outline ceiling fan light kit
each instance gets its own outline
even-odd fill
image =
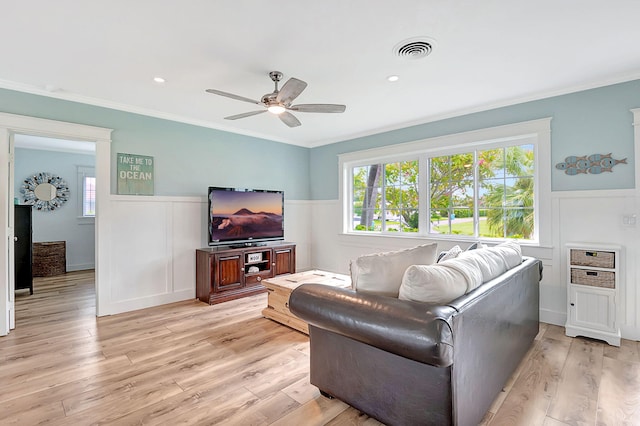
[[[275,87],[273,92],[264,95],[259,101],[215,89],[207,89],[206,92],[262,106],[267,109],[248,112],[225,117],[225,119],[234,120],[248,117],[268,111],[273,114],[278,116],[283,123],[290,127],[296,127],[301,125],[301,122],[292,114],[288,111],[322,113],[341,113],[346,110],[346,106],[337,104],[304,104],[292,105],[293,100],[297,98],[307,86],[306,82],[292,77],[279,89],[278,84],[284,75],[278,71],[270,71],[269,76],[274,83]]]
[[[274,114],[280,114],[286,111],[286,108],[282,107],[284,106],[276,105],[271,105],[267,108],[268,110],[268,111]]]

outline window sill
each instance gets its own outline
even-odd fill
[[[343,232],[339,234],[343,238],[349,239],[368,238],[408,240],[430,241],[439,242],[448,242],[452,244],[463,244],[472,243],[478,241],[484,244],[493,245],[508,241],[517,241],[521,246],[538,247],[546,247],[537,240],[522,240],[502,238],[493,238],[453,235],[436,234],[402,233],[393,233],[389,232],[385,233],[347,232]]]
[[[78,226],[79,225],[94,225],[95,223],[95,217],[90,217],[80,216],[82,217],[77,217]]]

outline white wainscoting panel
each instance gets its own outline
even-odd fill
[[[109,200],[111,207],[109,221],[109,281],[99,284],[108,288],[101,289],[101,294],[109,296],[103,304],[104,308],[100,315],[108,315],[195,298],[196,289],[195,250],[207,246],[207,198],[194,197],[136,196],[112,195]],[[286,201],[285,206],[285,239],[296,244],[297,268],[303,270],[311,268],[311,246],[309,242],[311,205],[309,201]]]
[[[113,204],[111,237],[114,244],[114,249],[111,256],[112,263],[111,267],[112,285],[110,294],[112,302],[116,303],[170,293],[172,285],[170,281],[172,229],[172,210],[170,202],[132,200],[130,201],[118,201]]]
[[[296,269],[299,271],[309,270],[313,267],[311,260],[311,248],[310,239],[313,223],[311,220],[311,215],[314,206],[311,201],[304,200],[294,200],[290,201],[285,201],[284,213],[285,221],[285,241],[291,242],[296,244]]]
[[[171,216],[172,224],[172,292],[187,291],[192,298],[196,298],[195,287],[196,276],[195,267],[195,249],[206,246],[206,224],[207,202],[195,199],[190,202],[186,201],[172,203],[172,212]]]

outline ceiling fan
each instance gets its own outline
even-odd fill
[[[345,111],[346,106],[337,104],[303,104],[291,105],[292,101],[301,94],[308,84],[301,80],[294,78],[290,78],[279,91],[278,84],[284,75],[278,71],[271,71],[269,75],[271,79],[275,84],[274,92],[266,94],[258,101],[237,95],[214,89],[207,89],[206,92],[250,103],[264,106],[266,109],[257,111],[253,111],[225,117],[225,119],[232,120],[244,118],[263,113],[268,111],[278,116],[283,123],[290,127],[296,127],[301,125],[301,122],[292,114],[288,111],[324,113],[341,113]]]

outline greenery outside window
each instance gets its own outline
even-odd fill
[[[357,231],[418,232],[418,161],[402,161],[393,163],[377,164],[355,167],[353,171],[353,229]]]
[[[534,184],[535,160],[534,145],[526,144],[476,151],[459,154],[429,158],[430,220],[429,232],[437,234],[457,234],[477,237],[531,239],[535,233]]]
[[[549,166],[539,160],[548,155],[550,142],[547,119],[509,126],[514,129],[497,128],[497,135],[512,130],[509,136],[491,137],[494,128],[479,131],[354,153],[340,155],[344,179],[343,192],[346,233],[414,236],[439,239],[518,239],[524,241],[539,242],[541,220],[547,223],[550,204],[540,194],[550,194],[550,181],[548,177],[540,177],[540,170],[549,171]],[[530,126],[540,130],[539,134],[530,132]],[[451,143],[450,139],[462,140],[462,144]]]

